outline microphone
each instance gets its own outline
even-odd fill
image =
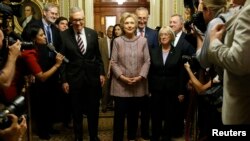
[[[57,54],[58,53],[55,49],[55,48],[52,43],[48,44],[47,43],[47,47],[52,51]],[[63,58],[64,62],[69,63],[69,60],[65,57]]]

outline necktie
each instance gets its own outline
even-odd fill
[[[85,50],[83,41],[80,35],[81,33],[78,32],[77,35],[77,43],[80,50],[82,54],[83,54]]]
[[[50,25],[48,25],[46,29],[46,31],[47,39],[48,43],[52,43],[52,40],[50,30]]]
[[[144,31],[142,31],[144,30],[140,31],[140,36],[143,37],[144,37]]]

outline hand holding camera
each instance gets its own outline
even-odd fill
[[[18,39],[17,42],[8,47],[9,49],[9,59],[15,59],[14,62],[21,53],[20,51],[21,45],[21,43]]]
[[[26,132],[27,128],[26,120],[24,116],[21,116],[21,118],[19,118],[15,115],[13,114],[9,114],[7,115],[9,120],[11,120],[11,126],[2,130],[0,128],[0,138],[4,141],[17,141],[22,139]],[[21,119],[21,121],[19,124],[19,119]]]

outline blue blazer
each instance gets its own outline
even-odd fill
[[[145,38],[147,38],[147,40],[149,48],[154,48],[159,47],[158,32],[157,31],[152,29],[148,27],[146,27],[145,30]]]

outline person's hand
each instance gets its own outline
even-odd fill
[[[184,67],[187,69],[191,67],[190,66],[189,62],[185,62],[187,63],[184,63]]]
[[[131,78],[132,82],[132,86],[133,85],[141,81],[143,78],[142,76],[139,76]]]
[[[100,80],[102,88],[103,87],[105,83],[105,76],[101,75],[100,76]]]
[[[7,129],[0,130],[0,136],[3,140],[4,141],[17,141],[22,139],[26,132],[27,128],[26,120],[24,116],[20,117],[22,118],[22,121],[19,125],[18,122],[18,118],[17,116],[13,114],[9,114],[8,117],[8,119],[12,122],[10,127],[6,128]]]
[[[178,95],[178,99],[180,103],[184,101],[184,95],[180,94],[182,95]]]
[[[67,94],[69,93],[69,84],[67,83],[63,83],[62,86],[63,91]]]
[[[130,78],[123,75],[121,75],[120,78],[123,82],[129,85],[132,85],[133,83],[133,78]]]
[[[20,127],[20,130],[21,134],[19,138],[20,141],[24,136],[26,134],[27,126],[26,119],[22,114],[21,118],[22,120],[20,124],[19,123]]]
[[[21,44],[21,43],[18,39],[17,42],[7,48],[9,48],[9,57],[16,60],[19,55],[21,55],[21,50],[20,52]]]
[[[57,52],[56,59],[56,67],[60,67],[63,61],[64,57],[62,54],[58,53]]]
[[[210,42],[214,40],[215,39],[217,39],[222,40],[224,31],[225,31],[225,24],[218,24],[216,25],[211,29],[210,34]]]
[[[106,75],[107,79],[110,79],[110,69],[108,69],[107,76]]]

